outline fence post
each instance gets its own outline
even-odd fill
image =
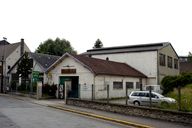
[[[107,85],[107,103],[109,103],[109,85]]]
[[[126,105],[128,105],[128,86],[126,84]]]
[[[152,103],[151,96],[151,88],[153,87],[149,86],[149,95],[150,107],[152,107]]]
[[[92,84],[91,88],[92,86],[92,102],[94,99],[94,95],[93,84]]]
[[[181,89],[179,84],[178,87],[178,110],[181,111]]]

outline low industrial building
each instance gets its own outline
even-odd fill
[[[100,99],[107,98],[107,86],[109,86],[109,98],[118,97],[125,97],[126,95],[126,89],[130,88],[129,92],[133,89],[140,90],[142,84],[146,84],[147,76],[130,66],[125,63],[116,62],[112,61],[104,60],[95,58],[91,58],[83,55],[72,55],[68,53],[66,53],[61,57],[51,66],[50,66],[46,72],[48,80],[47,78],[49,84],[53,84],[52,83],[60,85],[65,85],[67,81],[69,86],[68,90],[69,90],[68,96],[70,97],[88,99]]]

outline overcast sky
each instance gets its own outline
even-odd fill
[[[104,43],[104,47],[117,46],[140,44],[149,43],[165,42],[170,41],[178,54],[179,55],[188,55],[188,51],[192,51],[192,0],[0,0],[0,41],[5,36],[10,43],[19,42],[21,38],[24,38],[27,45],[33,52],[38,47],[40,43],[50,38],[55,39],[56,37],[63,38],[71,42],[71,44],[78,53],[84,52],[88,49],[91,49],[98,38]]]

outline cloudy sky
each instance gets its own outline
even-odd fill
[[[5,36],[10,43],[18,42],[22,38],[24,38],[31,51],[35,51],[39,44],[49,38],[55,39],[56,37],[63,38],[70,41],[72,46],[80,53],[84,52],[88,49],[92,48],[95,42],[98,38],[102,41],[105,47],[129,45],[162,42],[171,42],[176,51],[180,55],[188,55],[188,51],[192,51],[191,45],[192,41],[192,0],[0,0],[0,41]]]

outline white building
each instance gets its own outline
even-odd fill
[[[124,46],[116,47],[98,48],[87,50],[87,52],[83,54],[95,58],[103,59],[105,60],[107,59],[113,61],[126,63],[131,66],[140,71],[147,76],[147,84],[150,85],[155,85],[160,84],[160,83],[164,76],[171,75],[178,75],[179,73],[179,67],[178,56],[176,52],[170,43],[166,42],[161,43],[147,44],[138,45]]]
[[[4,84],[5,85],[4,87],[6,86],[6,82],[7,83],[9,78],[7,74],[8,71],[15,63],[24,53],[25,52],[30,52],[30,50],[27,46],[24,41],[24,38],[23,40],[22,38],[20,42],[11,44],[6,41],[7,40],[0,41],[0,61],[1,59],[0,67],[0,76],[1,82],[0,80],[0,85],[2,88]],[[2,76],[3,73],[3,78]],[[2,65],[3,63],[3,67]]]
[[[109,84],[109,96],[110,98],[115,97],[125,97],[126,95],[126,86],[130,89],[140,89],[140,85],[142,84],[146,84],[146,76],[142,73],[128,65],[127,64],[99,59],[87,57],[82,55],[73,55],[66,53],[60,58],[51,66],[48,68],[47,73],[47,78],[49,78],[48,84],[52,84],[65,85],[67,80],[69,87],[69,97],[74,97],[78,98],[89,99],[93,98],[96,99],[107,98],[107,87]]]
[[[41,81],[43,83],[47,83],[47,78],[45,74],[45,72],[59,57],[60,56],[48,55],[49,54],[33,53],[29,52],[29,53],[26,52],[25,54],[29,54],[28,55],[29,59],[31,59],[32,65],[31,63],[32,72],[34,76],[35,77],[31,76],[33,80],[33,82]],[[10,78],[10,82],[13,81],[11,82],[15,81],[17,83],[21,82],[21,80],[19,80],[19,77],[17,73],[16,74],[18,65],[22,60],[24,58],[24,53],[23,56],[20,57],[10,69],[8,72]]]

